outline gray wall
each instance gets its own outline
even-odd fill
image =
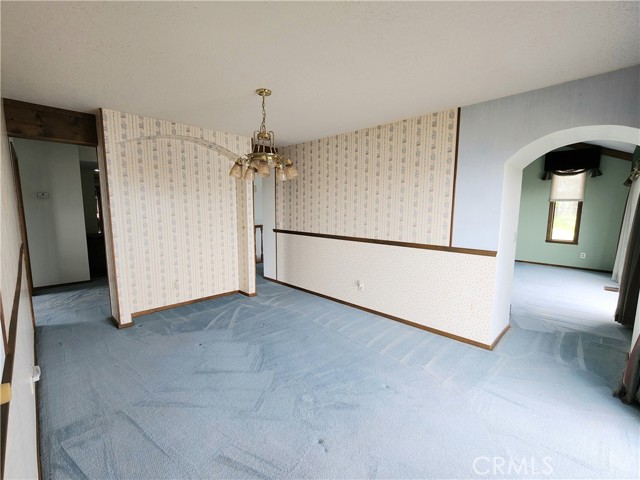
[[[504,167],[505,162],[519,150],[535,140],[553,132],[574,127],[593,125],[621,125],[640,128],[640,65],[630,68],[462,108],[461,115],[453,236],[453,246],[458,247],[497,250],[498,246]]]

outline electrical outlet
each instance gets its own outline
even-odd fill
[[[586,254],[585,252],[581,252],[579,256],[580,259],[586,259]]]
[[[357,280],[356,283],[357,286],[359,291],[363,291],[364,289],[364,283],[359,280]]]

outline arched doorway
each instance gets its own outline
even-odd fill
[[[502,193],[496,275],[496,287],[494,301],[494,315],[492,327],[492,332],[495,336],[506,327],[509,321],[509,311],[511,299],[521,192],[522,172],[525,167],[534,160],[550,151],[565,145],[596,140],[622,142],[634,144],[640,144],[640,129],[631,127],[616,125],[593,125],[561,130],[544,136],[530,143],[522,148],[506,161],[504,168],[504,173]]]

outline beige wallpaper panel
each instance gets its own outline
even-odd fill
[[[295,161],[301,174],[296,180],[277,183],[277,228],[289,230],[448,246],[449,242],[454,182],[458,110],[450,109],[396,122],[287,147],[282,151]]]
[[[238,194],[238,189],[245,190],[244,184],[228,176],[231,160],[220,152],[220,147],[234,157],[249,150],[249,138],[226,134],[131,114],[104,110],[103,115],[110,204],[121,324],[127,323],[132,313],[188,301],[239,289],[239,285],[255,286],[254,273],[246,267],[245,252],[240,252],[238,234],[250,230],[247,224],[253,216],[253,205],[249,203],[250,196]]]

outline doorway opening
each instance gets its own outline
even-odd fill
[[[254,220],[254,227],[256,276],[264,277],[264,246],[263,241],[264,237],[263,200],[263,177],[257,176],[253,184]]]
[[[107,276],[106,260],[102,222],[103,217],[100,197],[99,174],[95,147],[19,138],[10,138],[11,148],[19,178],[28,249],[32,287],[36,293],[44,289],[97,280]]]
[[[615,253],[626,196],[622,186],[625,178],[617,178],[611,167],[616,160],[610,160],[603,177],[593,178],[593,184],[587,183],[584,209],[587,205],[589,188],[592,194],[598,190],[595,186],[598,181],[618,183],[622,201],[613,202],[620,211],[607,216],[603,204],[595,205],[595,210],[604,210],[599,214],[591,215],[589,222],[595,221],[597,225],[585,225],[584,215],[581,221],[580,236],[585,240],[563,245],[547,245],[549,214],[549,185],[538,177],[541,158],[548,152],[570,145],[584,143],[621,142],[635,146],[640,138],[640,129],[620,126],[587,126],[555,132],[527,145],[506,162],[504,177],[496,289],[496,315],[509,310],[511,321],[517,326],[531,331],[542,342],[552,342],[546,346],[563,362],[576,362],[589,372],[600,373],[614,389],[623,369],[631,340],[631,331],[614,322],[613,316],[617,300],[617,294],[604,288],[616,286],[609,273]],[[600,237],[600,248],[587,230],[597,231],[609,237],[608,243]],[[623,171],[625,164],[618,160],[617,170]],[[536,200],[538,213],[531,211]],[[631,166],[627,161],[627,176]],[[611,227],[610,222],[617,223],[617,227]],[[592,270],[571,268],[588,267]],[[534,241],[530,238],[534,235],[539,235]]]
[[[601,299],[598,291],[590,293],[577,291],[564,298],[579,306],[581,298],[600,299],[608,308],[594,308],[602,314],[600,321],[610,323],[614,315],[616,282],[610,277],[613,271],[629,187],[624,185],[630,173],[632,153],[635,146],[630,144],[615,144],[615,149],[601,145],[582,143],[563,147],[535,160],[523,169],[516,251],[516,277],[519,270],[533,272],[545,272],[553,277],[553,272],[565,277],[591,277],[595,282],[597,277],[602,291],[606,286],[609,293]],[[595,169],[579,168],[571,170],[556,170],[557,175],[548,170],[557,161],[578,165],[582,162],[591,162]],[[583,270],[580,275],[574,271],[572,276],[558,268],[546,268],[557,267]],[[579,329],[589,325],[579,322],[574,326]],[[592,321],[597,321],[597,317],[586,315]],[[527,267],[522,263],[539,267]],[[585,316],[582,308],[581,318]]]

